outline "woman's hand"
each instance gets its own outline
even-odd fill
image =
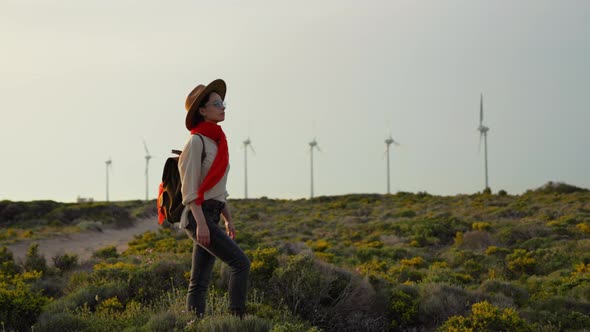
[[[209,246],[210,242],[210,233],[209,228],[207,224],[206,219],[203,213],[201,205],[198,205],[193,202],[192,201],[189,205],[192,214],[195,219],[197,227],[196,228],[196,238],[197,242],[203,246]]]
[[[210,242],[210,234],[208,226],[206,222],[202,222],[197,224],[196,234],[197,242],[203,246],[209,246]]]
[[[229,237],[233,240],[235,240],[235,228],[232,221],[226,219],[225,222],[226,231]]]

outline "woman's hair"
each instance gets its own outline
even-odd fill
[[[211,94],[215,91],[211,91],[213,92],[210,92],[202,98],[200,104],[198,106],[199,108],[204,107],[209,102]]]
[[[209,102],[211,95],[213,92],[214,91],[210,92],[202,98],[197,108],[198,109],[206,107],[205,105]],[[196,114],[195,125],[200,123],[200,122],[204,121],[204,119],[203,115],[199,112],[197,111]]]

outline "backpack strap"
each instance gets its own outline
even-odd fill
[[[201,155],[201,163],[203,162],[206,156],[205,145],[203,137],[199,134],[197,134],[201,140],[203,148]],[[174,154],[179,155],[183,152],[180,150],[179,150],[172,149],[171,152]]]
[[[203,162],[206,156],[205,145],[203,137],[202,138],[201,134],[197,134],[199,137],[201,139],[203,148],[201,156],[201,163]]]

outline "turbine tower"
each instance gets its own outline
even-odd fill
[[[481,151],[481,140],[483,136],[484,144],[484,152],[485,172],[485,189],[489,188],[488,177],[488,164],[487,137],[487,133],[490,129],[484,125],[483,124],[483,94],[481,94],[480,97],[480,124],[478,128],[477,129],[480,133],[479,151],[480,149]]]
[[[109,202],[109,169],[112,169],[112,161],[110,157],[109,158],[106,162],[105,160],[106,168],[106,201]]]
[[[319,147],[315,138],[309,143],[310,148],[310,152],[311,170],[310,174],[311,176],[311,196],[309,197],[313,198],[314,196],[314,176],[313,151],[315,147],[320,153],[321,151]]]
[[[391,194],[390,187],[390,146],[391,144],[395,144],[397,146],[400,144],[394,140],[391,136],[391,133],[390,135],[385,141],[386,147],[387,167],[387,194]]]
[[[245,196],[244,196],[247,200],[248,196],[248,192],[247,167],[247,157],[248,145],[254,154],[256,152],[251,144],[251,141],[249,137],[244,141],[243,142],[244,154],[245,180]]]
[[[149,161],[152,157],[149,153],[147,145],[144,139],[143,143],[145,151],[145,158],[146,162],[145,167],[145,171],[146,191],[146,196],[145,200],[148,201],[149,196],[149,192],[148,179]]]

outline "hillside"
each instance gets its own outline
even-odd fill
[[[228,271],[221,263],[216,265],[208,303],[209,317],[188,325],[191,318],[184,310],[191,245],[185,234],[171,227],[137,236],[122,254],[111,248],[100,249],[87,263],[69,257],[57,257],[55,267],[46,267],[33,247],[25,260],[16,264],[7,250],[0,252],[4,292],[15,290],[11,295],[36,300],[19,307],[5,296],[0,296],[1,320],[16,330],[35,324],[35,331],[65,330],[104,331],[118,330],[135,331],[201,331],[236,329],[247,331],[465,331],[586,331],[590,326],[590,192],[572,186],[551,183],[521,195],[472,194],[443,197],[420,193],[400,193],[393,195],[351,195],[300,200],[275,200],[271,199],[235,200],[230,202],[238,232],[237,241],[252,259],[251,286],[247,320],[239,321],[224,314]]]

